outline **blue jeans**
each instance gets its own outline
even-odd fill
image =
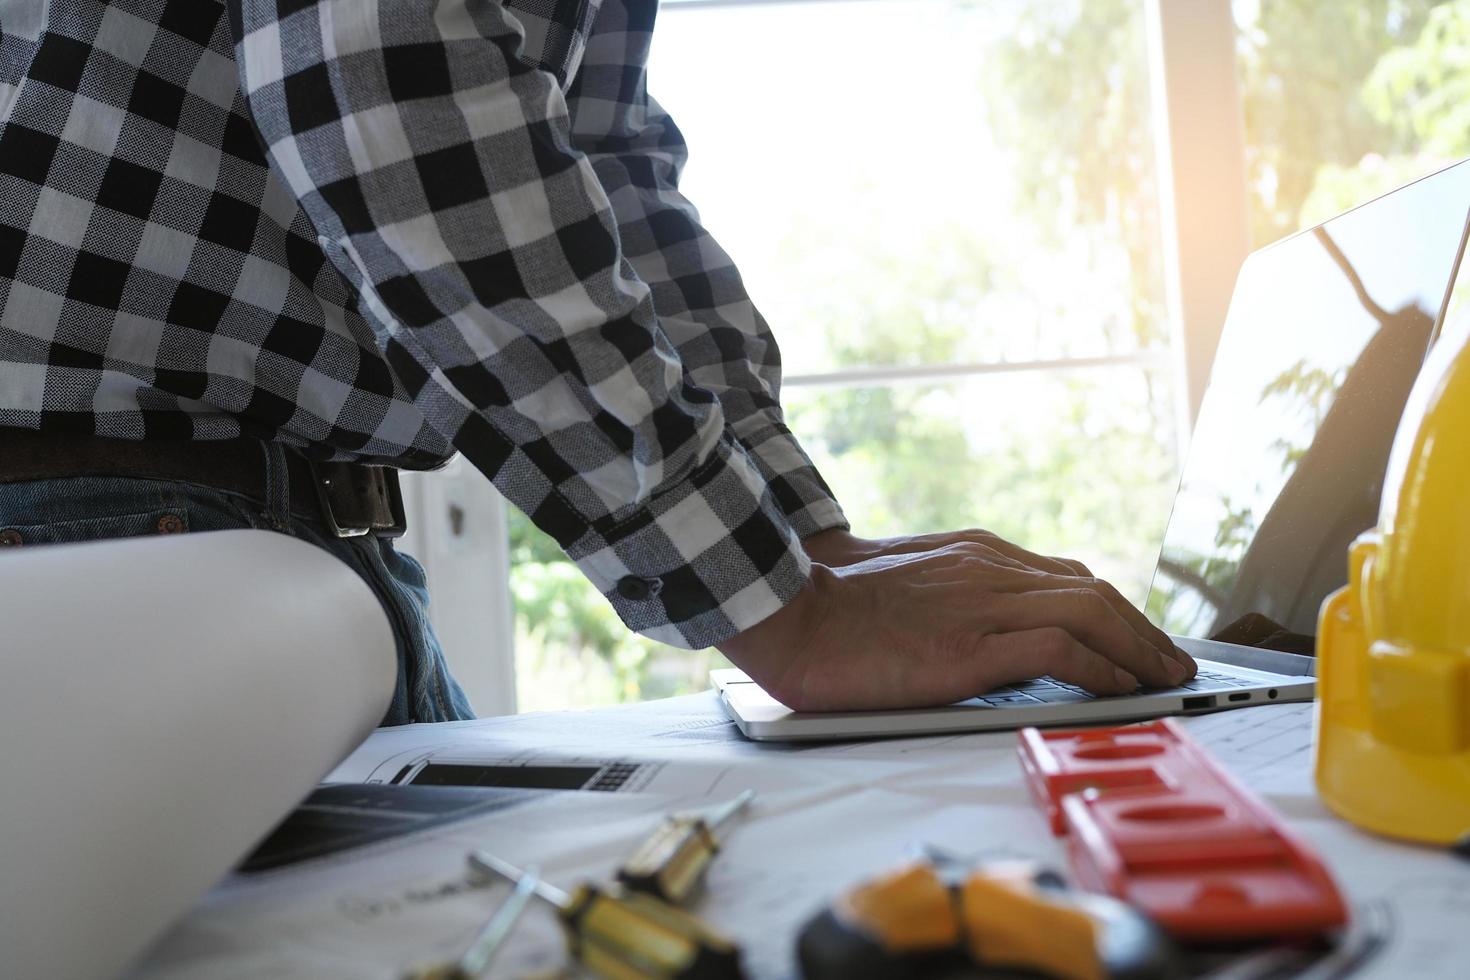
[[[394,630],[398,653],[398,674],[394,692],[383,726],[474,718],[468,699],[448,672],[442,650],[427,618],[428,596],[423,568],[415,559],[394,549],[390,540],[371,537],[338,539],[317,523],[291,514],[287,500],[261,501],[243,495],[185,483],[114,477],[81,477],[0,484],[0,545],[25,547],[156,534],[256,528],[285,532],[321,547],[349,565],[369,584],[381,603]],[[284,463],[279,451],[270,455],[276,466]]]

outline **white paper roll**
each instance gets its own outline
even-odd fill
[[[230,531],[0,551],[0,961],[7,976],[90,980],[114,975],[211,886],[377,724],[386,709],[396,677],[395,647],[386,616],[369,587],[344,563],[311,544],[268,531]]]

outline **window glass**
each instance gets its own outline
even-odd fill
[[[872,537],[935,529],[983,527],[1041,553],[1078,557],[1129,596],[1145,596],[1169,510],[1176,475],[1173,451],[1161,438],[1154,392],[1167,389],[1166,370],[1162,364],[1091,369],[989,373],[946,384],[909,383],[877,387],[813,386],[796,389],[786,399],[791,423],[837,493],[853,525]]]
[[[1155,312],[1157,239],[1140,4],[1133,0],[1080,3],[1057,0],[854,0],[833,2],[681,9],[665,4],[658,29],[649,86],[684,131],[692,151],[683,186],[719,239],[735,257],[757,302],[777,331],[788,371],[796,376],[867,364],[1012,360],[1133,350],[1155,335],[1155,317],[1138,324],[1135,311]],[[910,341],[896,319],[921,316],[930,336]]]
[[[1470,62],[1463,56],[1470,42],[1470,3],[1465,0],[1357,0],[1350,4],[1323,3],[1318,0],[1235,0],[1233,10],[1238,27],[1254,243],[1259,246],[1312,225],[1470,154]]]

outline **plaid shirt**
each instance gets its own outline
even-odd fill
[[[54,3],[6,3],[0,30],[0,425],[132,439],[275,438],[313,456],[431,466],[459,450],[559,543],[635,631],[680,646],[712,645],[765,618],[800,591],[810,567],[798,539],[845,522],[829,491],[781,419],[778,349],[733,266],[676,188],[685,153],[679,132],[644,87],[657,0],[507,0],[503,3],[417,0],[143,0]]]

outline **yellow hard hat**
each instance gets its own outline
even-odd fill
[[[1390,456],[1378,528],[1361,536],[1350,549],[1349,584],[1326,599],[1320,614],[1315,780],[1324,802],[1340,816],[1376,832],[1428,843],[1447,844],[1470,839],[1470,329],[1462,328],[1438,341],[1412,392]]]

